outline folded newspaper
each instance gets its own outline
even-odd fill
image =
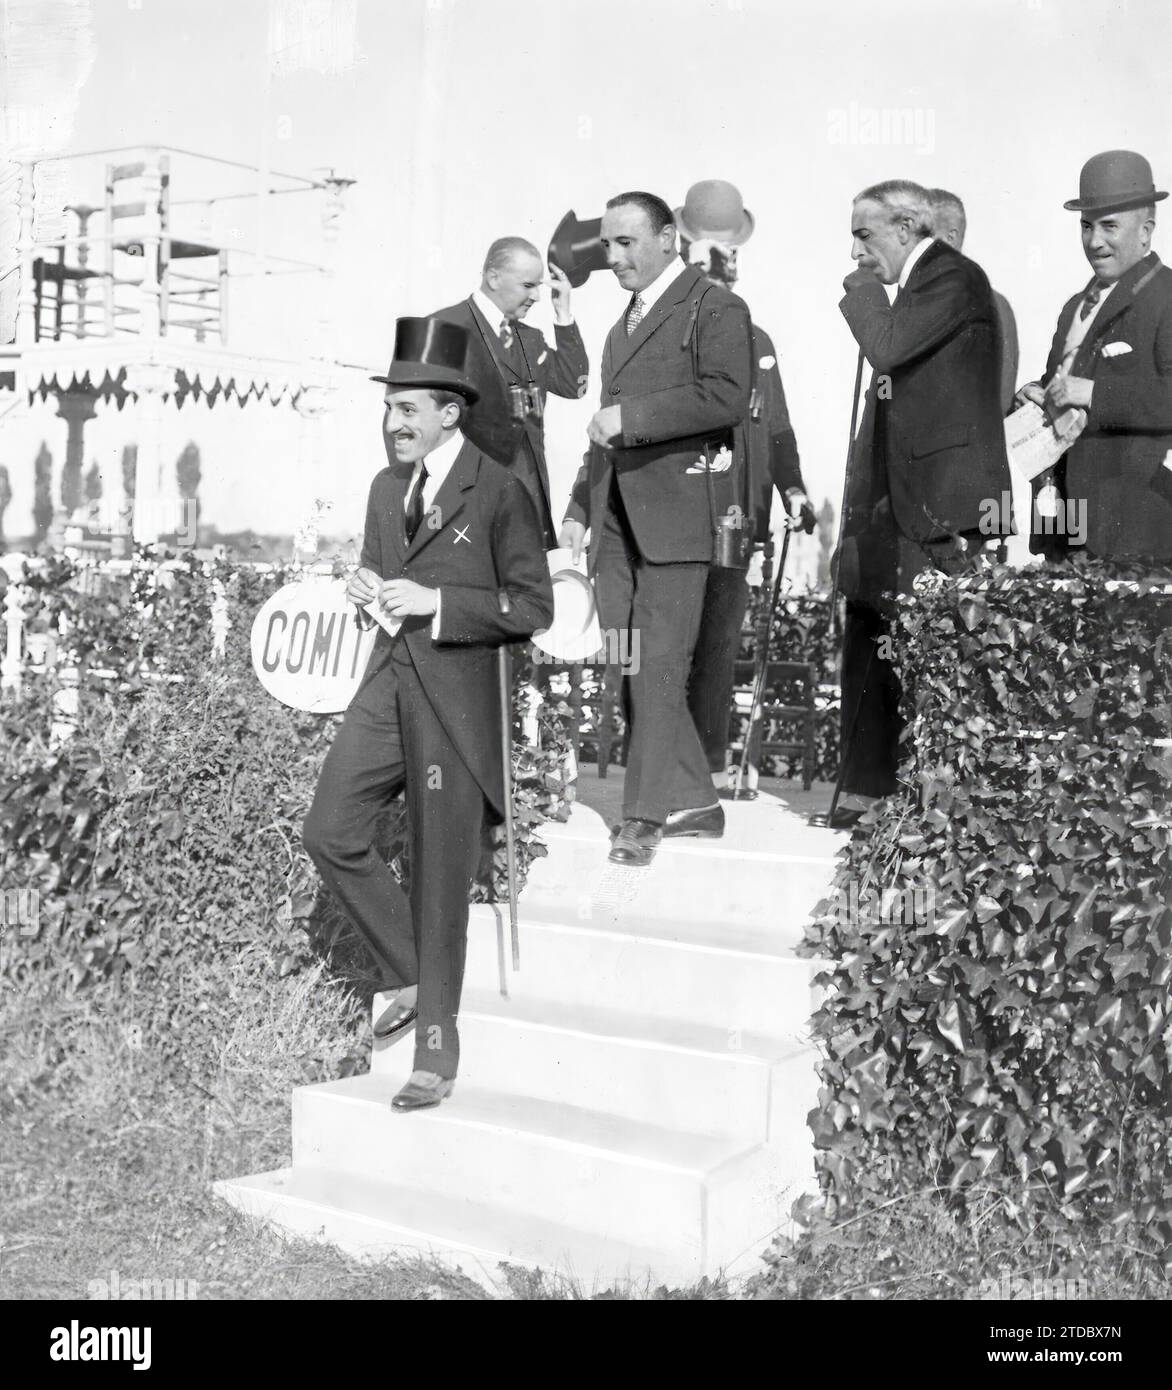
[[[1004,420],[1006,443],[1010,459],[1029,480],[1052,466],[1078,438],[1086,424],[1087,411],[1074,407],[1069,408],[1052,420],[1040,406],[1029,401]]]

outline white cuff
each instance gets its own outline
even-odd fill
[[[440,633],[442,590],[437,589],[436,594],[436,609],[431,627],[431,636],[433,641],[438,641]]]

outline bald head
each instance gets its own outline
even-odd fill
[[[513,319],[523,318],[540,297],[540,288],[544,278],[544,263],[536,247],[526,239],[516,236],[506,236],[493,241],[486,254],[481,285],[481,292],[496,305],[504,316]]]

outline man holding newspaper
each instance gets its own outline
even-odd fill
[[[1011,454],[1031,476],[1037,468],[1031,548],[1056,559],[1069,548],[1073,530],[1091,554],[1108,559],[1172,559],[1172,273],[1150,249],[1157,204],[1168,194],[1156,191],[1149,161],[1130,151],[1107,151],[1088,160],[1081,172],[1079,197],[1064,204],[1081,215],[1082,246],[1094,273],[1091,283],[1067,302],[1059,317],[1044,376],[1020,388],[1016,400],[1020,408],[1007,423]],[[1048,518],[1073,512],[1079,515],[1078,527],[1049,525]]]

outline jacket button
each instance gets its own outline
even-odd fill
[[[610,393],[612,396],[616,396],[621,393],[621,388],[615,384],[610,387]]]

